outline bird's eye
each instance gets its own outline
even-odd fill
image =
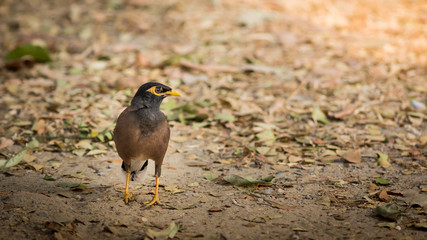
[[[155,89],[155,93],[161,93],[161,89],[162,91],[161,87],[156,87]]]

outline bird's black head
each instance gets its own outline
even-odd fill
[[[162,100],[168,96],[181,96],[179,93],[171,89],[170,87],[160,83],[154,82],[149,82],[142,85],[138,90],[131,102],[131,106],[136,109],[143,108],[159,108]]]

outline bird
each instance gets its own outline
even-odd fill
[[[139,172],[146,170],[149,159],[153,160],[155,165],[155,174],[156,184],[154,197],[150,202],[146,202],[147,206],[155,204],[161,205],[159,198],[159,184],[163,160],[168,146],[170,135],[170,128],[164,113],[160,111],[160,106],[163,100],[168,96],[180,96],[182,95],[170,87],[157,82],[147,82],[139,87],[130,104],[118,117],[113,133],[115,145],[119,156],[123,161],[121,167],[126,172],[126,181],[124,199],[125,204],[133,200],[132,195],[129,191],[129,180],[133,180]]]

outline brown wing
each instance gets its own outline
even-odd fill
[[[166,119],[163,114],[163,121],[150,133],[143,133],[139,127],[140,121],[134,111],[130,111],[128,107],[119,116],[114,132],[114,139],[119,156],[123,159],[124,163],[133,169],[132,165],[141,165],[136,163],[144,160],[151,159],[155,161],[156,166],[161,166],[168,145],[170,134],[169,126]]]

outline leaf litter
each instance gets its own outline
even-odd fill
[[[423,20],[423,3],[393,2],[391,7],[385,10],[382,1],[360,4],[354,1],[343,4],[328,1],[320,7],[313,1],[292,4],[279,2],[245,1],[236,3],[210,2],[194,2],[114,1],[110,3],[87,3],[88,8],[73,4],[68,9],[48,3],[40,4],[8,3],[0,9],[1,26],[5,29],[2,54],[5,68],[1,70],[0,133],[0,168],[6,178],[16,178],[23,170],[49,181],[80,170],[63,171],[82,159],[93,161],[107,157],[114,151],[113,131],[115,118],[129,102],[136,88],[145,81],[156,80],[170,85],[183,93],[184,98],[166,100],[162,107],[172,126],[170,153],[188,156],[189,172],[204,171],[193,175],[198,178],[175,186],[185,186],[198,180],[201,184],[174,196],[173,184],[165,184],[164,194],[178,198],[214,193],[216,199],[226,198],[225,186],[201,182],[200,177],[216,182],[229,180],[234,184],[272,188],[263,200],[299,201],[288,205],[311,206],[310,197],[316,194],[310,181],[337,193],[328,196],[330,206],[347,209],[348,205],[357,206],[361,210],[375,208],[379,201],[395,200],[391,188],[413,188],[419,186],[425,173],[426,117],[426,96],[424,72],[426,46],[420,36],[426,35]],[[354,192],[354,198],[334,202],[333,197],[342,191]],[[90,182],[109,173],[107,168],[94,173],[84,173]],[[38,6],[51,13],[53,21],[43,21],[38,10]],[[257,179],[240,176],[275,176],[274,183]],[[40,157],[46,154],[58,154],[56,164]],[[171,170],[181,173],[180,180],[188,177],[172,164],[165,172]],[[288,211],[287,206],[278,204],[275,211]],[[373,180],[382,189],[369,190]],[[320,236],[313,230],[306,230],[310,236]],[[232,208],[224,207],[221,214],[226,214]],[[27,9],[14,17],[16,9]],[[382,20],[370,22],[368,15]],[[222,189],[200,190],[207,186]],[[193,206],[174,202],[173,206]],[[299,223],[288,227],[298,229]],[[345,172],[336,166],[344,166]],[[108,167],[114,168],[114,161]]]

